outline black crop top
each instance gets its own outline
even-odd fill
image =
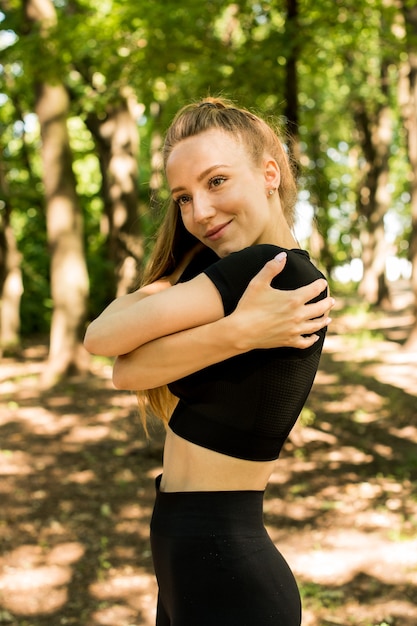
[[[173,394],[179,397],[179,402],[172,415],[168,426],[179,436],[198,445],[233,457],[256,461],[276,460],[310,392],[317,370],[326,330],[317,333],[321,338],[308,349],[284,348],[254,350],[228,359],[203,369],[170,384],[169,388]],[[236,307],[249,282],[268,261],[283,249],[269,244],[259,244],[229,255],[213,263],[214,255],[206,257],[206,262],[211,264],[203,270],[217,288],[223,301],[225,315],[229,315]],[[271,281],[273,287],[283,290],[290,290],[306,285],[323,276],[311,262],[307,251],[295,249],[287,251],[287,261],[283,271]],[[187,280],[201,271],[204,264],[200,257],[188,267],[181,280]],[[326,298],[327,289],[317,299]]]

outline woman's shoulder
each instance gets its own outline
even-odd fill
[[[274,288],[282,290],[292,290],[309,284],[318,278],[322,278],[323,274],[313,265],[307,252],[299,249],[288,250],[272,244],[257,244],[230,254],[206,268],[204,272],[215,285],[221,295],[226,314],[230,313],[236,305],[252,278],[264,267],[265,263],[272,259],[281,251],[287,252],[287,260],[283,270],[274,278],[271,284]]]
[[[316,278],[323,277],[323,275],[312,262],[308,251],[300,248],[295,248],[289,249],[273,244],[263,243],[265,244],[256,244],[232,253],[225,257],[217,261],[213,265],[214,271],[230,272],[232,273],[246,270],[246,272],[255,274],[262,268],[264,264],[272,259],[281,252],[287,253],[287,260],[284,269],[279,276],[283,275],[287,278],[290,278],[290,274],[294,275],[294,271],[305,275],[306,280],[303,284],[307,284]]]

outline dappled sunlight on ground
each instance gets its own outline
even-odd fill
[[[152,448],[144,441],[137,420],[136,400],[133,395],[116,392],[109,379],[110,367],[100,368],[99,376],[72,379],[52,391],[39,390],[36,377],[42,372],[42,361],[37,359],[38,353],[30,348],[36,362],[5,360],[0,367],[0,468],[2,505],[0,516],[0,623],[17,625],[56,624],[128,626],[134,624],[148,625],[154,621],[155,587],[148,541],[149,519],[152,507],[153,472],[160,468],[160,443]],[[139,454],[146,456],[144,465]]]
[[[57,545],[52,550],[47,550],[37,545],[24,544],[0,557],[0,595],[3,607],[15,615],[23,615],[52,614],[64,606],[68,598],[68,586],[73,574],[71,565],[79,560],[84,554],[84,549],[81,543],[74,542]]]
[[[150,442],[143,437],[134,394],[113,390],[110,363],[94,359],[91,374],[71,378],[50,391],[38,388],[46,350],[45,344],[26,347],[22,359],[5,358],[0,365],[0,624],[16,626],[153,626],[155,617],[156,590],[149,544],[149,523],[153,505],[155,477],[161,472],[162,432],[157,428]],[[415,626],[417,622],[417,354],[403,352],[396,340],[403,341],[410,319],[409,313],[393,308],[393,315],[358,318],[338,312],[329,335],[316,383],[301,421],[288,440],[265,494],[265,519],[270,535],[289,562],[300,584],[304,608],[303,626]],[[384,332],[384,338],[372,341],[362,330]]]
[[[101,601],[111,602],[116,604],[116,606],[95,612],[94,616],[98,624],[110,624],[113,626],[114,622],[108,622],[109,616],[117,608],[119,615],[117,624],[132,623],[132,619],[135,620],[139,610],[145,616],[150,624],[155,620],[155,589],[153,579],[149,572],[125,568],[127,569],[113,570],[105,580],[93,583],[90,587],[90,591],[93,597]],[[122,607],[124,611],[123,618],[121,612]],[[123,603],[123,605],[118,606],[117,603]]]
[[[407,355],[404,352],[401,359],[393,359],[391,354],[388,358],[384,358],[382,363],[364,367],[364,374],[368,376],[372,376],[384,383],[394,385],[413,395],[417,395],[417,355]]]
[[[402,428],[397,428],[393,427],[389,429],[390,434],[398,438],[402,438],[405,440],[413,442],[413,443],[417,443],[417,427],[410,425]]]

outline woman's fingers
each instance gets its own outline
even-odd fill
[[[287,258],[287,254],[285,252],[281,252],[275,257],[272,260],[268,261],[252,280],[251,283],[255,284],[258,283],[261,285],[266,285],[270,286],[272,279],[276,276],[282,271],[285,266]]]
[[[318,322],[323,319],[329,318],[329,314],[335,303],[335,299],[329,296],[315,303],[307,304],[305,305],[305,309],[304,311],[306,320],[317,320]],[[326,325],[325,323],[322,325]]]
[[[328,318],[330,311],[335,303],[335,299],[329,296],[315,303],[311,303],[326,290],[328,286],[327,281],[323,278],[321,278],[303,287],[301,287],[291,292],[291,297],[294,297],[294,307],[302,305],[306,305],[306,309],[302,311],[303,318],[307,320],[322,317]],[[264,266],[253,279],[252,284],[257,284],[264,287],[270,284],[273,278],[281,272],[285,266],[287,255],[283,252],[273,259],[265,264]],[[281,295],[278,297],[282,297],[282,290],[274,290]],[[317,328],[320,328],[326,324],[318,324]]]
[[[272,279],[282,271],[285,266],[287,258],[287,254],[285,252],[281,252],[274,258],[267,262],[251,281],[251,284],[265,287],[266,285],[270,286]],[[323,278],[321,278],[303,287],[298,288],[293,292],[296,296],[298,302],[306,304],[318,297],[327,287],[327,281]]]

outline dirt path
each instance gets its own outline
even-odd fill
[[[151,626],[154,622],[155,590],[148,539],[148,527],[153,499],[153,479],[161,470],[162,434],[156,430],[151,443],[145,443],[137,418],[135,397],[112,389],[109,366],[97,360],[89,377],[74,378],[48,393],[39,389],[38,378],[46,352],[44,344],[26,346],[21,359],[2,359],[0,371],[0,625],[27,626]],[[416,626],[417,618],[417,354],[404,353],[397,342],[402,339],[410,322],[406,302],[400,301],[390,315],[362,319],[339,313],[329,336],[320,371],[306,411],[280,459],[266,495],[265,516],[269,532],[290,563],[300,584],[304,606],[303,626]],[[378,342],[370,337],[379,332]]]

